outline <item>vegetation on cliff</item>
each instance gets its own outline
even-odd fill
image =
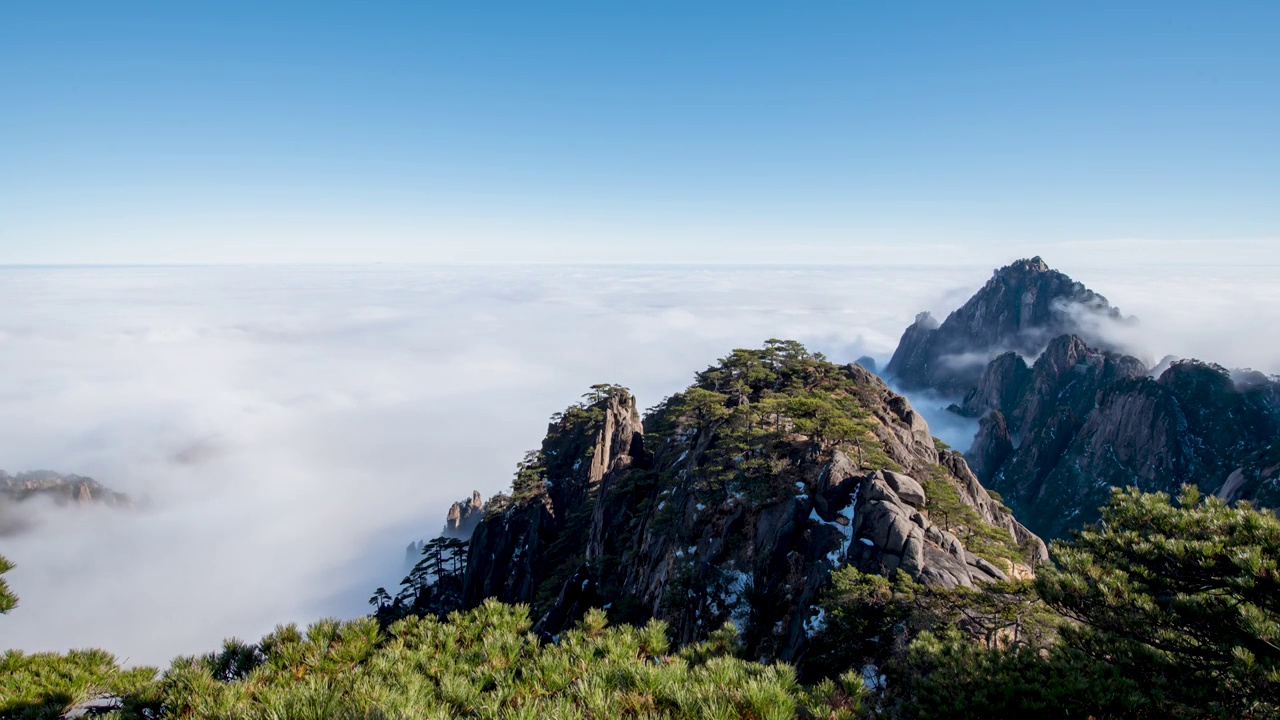
[[[663,400],[642,417],[626,388],[601,384],[552,421],[542,445],[520,463],[510,494],[491,499],[471,541],[460,606],[467,609],[490,597],[532,606],[536,631],[551,636],[570,626],[591,607],[607,607],[611,622],[643,623],[654,617],[667,621],[678,643],[698,642],[726,621],[736,623],[751,657],[799,661],[821,610],[815,603],[832,570],[846,563],[884,574],[902,566],[915,581],[952,586],[1007,579],[1047,557],[1045,547],[979,486],[959,455],[939,447],[922,418],[875,376],[857,365],[838,365],[792,341],[770,340],[761,348],[736,350],[696,375],[694,385]]]
[[[103,651],[27,654],[11,650],[0,657],[0,718],[57,718],[71,708],[93,708],[117,718],[620,718],[867,718],[923,720],[934,718],[1280,718],[1279,522],[1272,513],[1201,497],[1191,488],[1175,501],[1166,495],[1118,491],[1104,510],[1104,522],[1054,546],[1061,563],[1031,582],[993,583],[974,588],[930,588],[896,574],[888,578],[846,567],[836,572],[822,598],[825,613],[812,652],[800,668],[746,660],[736,630],[726,626],[700,642],[677,646],[664,622],[610,627],[602,610],[589,611],[575,627],[547,640],[532,632],[528,608],[490,601],[464,614],[409,616],[383,628],[375,618],[319,621],[305,630],[285,625],[255,644],[230,640],[217,653],[176,659],[163,674],[152,668],[123,669]]]
[[[1117,490],[1102,511],[1102,521],[1053,546],[1056,565],[1044,567],[1035,581],[991,584],[975,589],[926,589],[899,576],[889,579],[845,569],[835,573],[827,598],[827,629],[819,639],[814,667],[874,666],[885,675],[885,692],[877,704],[893,718],[1280,718],[1280,519],[1245,504],[1233,508],[1188,486],[1176,501],[1165,494]]]

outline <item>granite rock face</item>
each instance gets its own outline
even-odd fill
[[[1027,439],[1007,464],[989,480],[1004,496],[1022,520],[1047,536],[1059,536],[1082,523],[1097,519],[1097,508],[1106,501],[1111,487],[1135,486],[1145,491],[1162,491],[1175,495],[1183,484],[1197,485],[1204,493],[1218,493],[1237,500],[1262,483],[1226,487],[1237,470],[1244,476],[1252,458],[1259,458],[1280,433],[1280,406],[1275,405],[1277,383],[1268,387],[1240,388],[1225,369],[1196,361],[1179,361],[1155,379],[1148,377],[1120,378],[1103,384],[1092,394],[1091,411],[1081,417],[1069,408],[1070,423],[1046,423]],[[1265,462],[1257,463],[1260,479],[1265,473]]]
[[[584,541],[582,556],[599,557],[616,536],[601,496],[609,497],[610,481],[624,471],[645,465],[643,428],[634,398],[624,391],[612,390],[578,412],[566,413],[551,424],[540,453],[540,465],[529,478],[529,486],[514,488],[513,496],[492,498],[472,537],[467,571],[463,583],[464,602],[472,606],[490,597],[513,603],[535,603],[549,577],[577,570],[554,564],[564,552],[552,552],[552,544],[573,535]],[[571,595],[556,604],[574,603],[578,597]],[[590,583],[580,584],[579,591],[584,593]]]
[[[471,497],[452,504],[446,514],[445,526],[438,537],[457,540],[469,540],[483,515],[484,503],[482,496],[478,491],[473,491]],[[424,540],[410,542],[406,548],[403,567],[408,574],[423,557],[423,552],[428,543]]]
[[[452,505],[447,513],[445,526],[442,535],[450,538],[469,539],[476,526],[482,517],[484,504],[481,494],[477,491],[473,491],[472,496],[468,499],[456,502]]]
[[[1280,382],[1255,372],[1229,372],[1219,366],[1192,360],[1163,362],[1158,379],[1137,359],[1108,349],[1093,329],[1120,316],[1100,296],[1046,267],[1038,258],[1005,268],[937,330],[925,333],[916,326],[908,330],[891,366],[900,382],[962,397],[950,410],[979,420],[979,429],[965,457],[982,482],[1001,494],[1017,517],[1040,536],[1054,538],[1095,519],[1113,487],[1136,486],[1144,490],[1176,493],[1184,482],[1233,499],[1252,499],[1263,504],[1276,502],[1273,469],[1266,453],[1280,435]],[[977,375],[962,372],[941,359],[966,353],[973,358],[991,358]]]
[[[979,429],[973,441],[972,446],[966,457],[973,471],[978,477],[990,479],[996,475],[1014,453],[1016,449],[1004,414],[1000,410],[994,409],[983,415],[979,423]]]
[[[615,387],[556,418],[538,454],[524,465],[511,495],[492,498],[472,538],[464,586],[468,606],[490,597],[532,605],[536,630],[551,636],[574,623],[588,607],[605,607],[614,621],[640,622],[655,617],[667,622],[677,643],[692,642],[731,620],[741,629],[748,651],[757,658],[797,660],[821,615],[817,599],[832,570],[849,563],[870,572],[904,571],[920,582],[948,588],[1025,575],[1047,557],[1046,547],[982,487],[959,453],[939,449],[922,417],[872,373],[859,365],[836,366],[807,355],[789,361],[799,368],[744,372],[747,382],[720,367],[700,374],[700,384],[660,405],[642,424],[631,394]],[[809,424],[801,414],[811,398],[799,383],[819,387],[858,420],[860,434],[829,439],[821,425]],[[999,554],[965,545],[976,525],[1001,540]],[[937,502],[947,497],[949,514],[939,517]]]

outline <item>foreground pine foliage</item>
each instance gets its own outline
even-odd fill
[[[1270,511],[1258,511],[1246,502],[1234,507],[1215,497],[1205,497],[1188,484],[1176,501],[1167,494],[1114,490],[1112,501],[1102,509],[1102,522],[1078,532],[1071,542],[1055,543],[1054,553],[1060,567],[1044,571],[1038,587],[1043,598],[1072,622],[1065,627],[1064,643],[1141,686],[1154,705],[1169,717],[1275,717],[1280,715],[1280,520]]]
[[[75,650],[65,654],[49,653],[26,654],[20,651],[10,650],[0,655],[0,718],[58,718],[67,708],[97,698],[119,698],[110,704],[121,706],[115,717],[144,717],[145,709],[158,707],[160,689],[156,682],[157,669],[149,667],[122,669],[113,655],[101,650]]]
[[[1233,507],[1188,485],[1177,499],[1164,494],[1115,489],[1099,522],[1052,546],[1057,567],[1043,567],[1033,588],[989,588],[961,605],[946,596],[894,591],[880,578],[853,578],[833,587],[844,592],[850,606],[832,616],[857,618],[832,627],[845,630],[845,638],[883,637],[889,625],[910,635],[913,628],[923,629],[904,649],[871,657],[888,667],[890,701],[899,716],[916,720],[1091,718],[1098,720],[1259,720],[1280,718],[1280,519],[1245,502]],[[976,614],[986,627],[1002,627],[994,642],[980,642],[985,632],[965,632],[966,618]],[[836,647],[866,649],[848,641]],[[1019,632],[1008,633],[1016,618]]]
[[[440,621],[430,617],[411,617],[393,624],[384,634],[372,618],[343,622],[329,620],[315,623],[304,632],[293,626],[282,626],[255,646],[229,641],[223,651],[203,657],[178,658],[162,676],[147,668],[121,672],[107,653],[74,653],[63,656],[7,654],[0,677],[0,716],[7,718],[55,718],[79,700],[107,694],[120,697],[123,706],[109,717],[312,719],[581,718],[854,718],[864,700],[860,677],[851,676],[803,688],[790,665],[762,665],[733,657],[738,635],[730,626],[703,642],[672,653],[664,625],[606,627],[604,614],[593,610],[579,626],[546,645],[531,634],[527,608],[488,602],[474,610]]]

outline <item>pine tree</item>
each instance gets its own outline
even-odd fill
[[[1274,717],[1280,715],[1280,522],[1272,512],[1256,510],[1245,502],[1234,508],[1214,497],[1203,498],[1193,486],[1185,486],[1176,505],[1166,493],[1144,494],[1134,489],[1115,491],[1098,524],[1078,532],[1071,541],[1055,543],[1054,554],[1060,567],[1044,571],[1038,586],[1044,600],[1075,623],[1064,628],[1062,641],[1138,682],[1159,712],[1171,717]]]
[[[0,556],[0,614],[4,614],[13,610],[18,605],[18,598],[11,590],[6,581],[2,576],[14,568],[12,563],[2,556]]]

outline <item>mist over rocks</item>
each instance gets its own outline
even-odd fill
[[[834,357],[889,356],[904,318],[889,295],[909,306],[930,305],[938,287],[967,286],[974,270],[948,267],[926,273],[857,267],[415,266],[330,266],[0,268],[0,302],[23,311],[1,316],[0,429],[6,439],[4,467],[73,469],[147,503],[125,514],[94,506],[75,514],[76,523],[39,523],[31,532],[5,539],[3,554],[18,566],[7,576],[23,597],[22,618],[4,628],[10,646],[33,651],[95,645],[136,661],[164,664],[175,655],[206,651],[228,636],[257,637],[283,622],[365,614],[369,589],[401,579],[407,541],[437,534],[448,506],[475,489],[487,498],[508,485],[511,469],[545,432],[547,417],[579,396],[592,379],[611,378],[657,400],[687,385],[689,369],[702,367],[730,348],[774,336],[795,337]],[[184,587],[184,594],[152,592],[154,587]],[[176,622],[195,612],[202,623]]]
[[[1020,520],[1043,537],[1058,537],[1096,518],[1112,487],[1135,486],[1145,491],[1176,492],[1184,482],[1232,500],[1274,503],[1276,467],[1267,459],[1280,431],[1280,380],[1254,371],[1230,371],[1212,363],[1166,358],[1154,370],[1116,348],[1133,345],[1116,332],[1126,326],[1104,298],[1033,257],[998,270],[991,281],[940,326],[923,317],[905,331],[890,367],[895,381],[907,387],[923,387],[961,398],[949,410],[980,421],[966,458],[983,482],[1001,494]],[[960,356],[973,360],[990,358],[975,375],[973,363],[956,363]]]
[[[126,506],[133,503],[126,494],[113,491],[92,478],[71,474],[63,474],[47,470],[28,471],[12,475],[0,469],[0,498],[12,502],[20,502],[40,498],[46,498],[60,505],[98,503],[110,506]]]
[[[443,528],[437,537],[458,540],[468,540],[481,519],[484,506],[484,501],[479,491],[473,491],[471,497],[453,503],[447,511]],[[422,559],[423,551],[427,544],[426,540],[412,541],[406,548],[405,553],[404,571],[408,572]]]
[[[1034,357],[1054,338],[1064,334],[1085,334],[1091,325],[1091,315],[1118,321],[1122,316],[1105,298],[1060,272],[1051,269],[1039,256],[1000,268],[977,293],[939,324],[930,313],[921,313],[905,332],[884,372],[906,390],[929,389],[943,393],[962,395],[974,385],[993,356],[1007,351]]]
[[[105,507],[128,508],[133,506],[133,500],[123,493],[116,492],[90,478],[72,474],[66,475],[46,470],[29,471],[11,475],[0,469],[0,537],[16,534],[31,529],[37,523],[46,519],[68,522],[75,521],[74,515],[64,514],[51,517],[41,513],[47,507],[74,509],[92,505]]]

